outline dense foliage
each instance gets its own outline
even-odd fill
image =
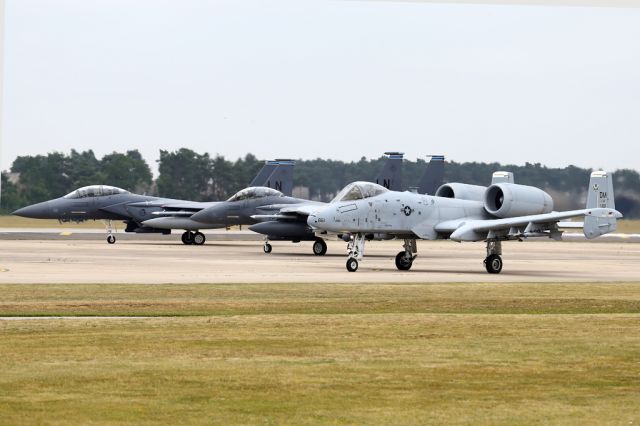
[[[78,187],[99,183],[117,186],[131,191],[168,197],[201,201],[225,199],[248,184],[264,163],[251,154],[231,162],[218,154],[214,157],[184,148],[176,151],[161,150],[158,165],[159,176],[154,182],[148,165],[137,150],[107,154],[101,159],[96,158],[92,150],[79,152],[72,150],[69,155],[56,152],[43,155],[18,157],[12,165],[13,183],[3,172],[1,210],[7,213],[25,205],[61,196]],[[517,183],[538,186],[550,192],[556,202],[556,209],[579,208],[584,205],[590,170],[572,166],[564,168],[548,168],[539,164],[507,165],[496,163],[464,163],[448,162],[445,171],[445,181],[487,185],[494,170],[506,170],[514,172]],[[373,180],[383,166],[384,157],[369,159],[363,158],[356,162],[319,159],[297,161],[294,173],[295,186],[307,188],[311,198],[327,201],[347,183],[357,180]],[[640,217],[640,176],[636,170],[617,170],[615,174],[616,207],[628,217]],[[403,183],[406,188],[417,185],[426,165],[425,160],[405,161],[403,168]]]

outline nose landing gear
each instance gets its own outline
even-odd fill
[[[347,248],[349,257],[346,264],[346,267],[349,272],[353,272],[357,271],[358,267],[358,261],[364,257],[365,235],[361,233],[356,233],[349,242]]]
[[[114,228],[112,220],[109,219],[104,221],[107,233],[107,237],[106,240],[109,244],[113,244],[116,242],[116,238],[113,234],[115,229]]]

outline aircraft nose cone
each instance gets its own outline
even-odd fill
[[[192,215],[191,218],[192,220],[203,223],[207,223],[211,222],[211,219],[215,217],[215,213],[211,211],[211,207],[203,210]]]
[[[327,214],[327,208],[320,209],[309,214],[307,219],[307,223],[311,228],[327,229],[327,222],[326,218]]]
[[[228,208],[224,205],[213,205],[192,215],[191,218],[192,219],[199,222],[208,224],[215,223],[223,223],[227,218]]]
[[[51,218],[50,211],[49,202],[43,202],[35,204],[16,210],[12,214],[14,215],[29,218],[44,219]]]

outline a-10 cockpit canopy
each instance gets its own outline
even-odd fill
[[[364,199],[376,196],[388,191],[388,189],[380,185],[369,182],[353,182],[342,189],[334,198],[331,202],[350,201]]]
[[[227,200],[231,202],[235,201],[239,201],[249,199],[255,199],[270,196],[278,197],[282,197],[285,195],[281,192],[267,187],[250,187],[242,190],[233,195],[233,196]]]
[[[86,186],[73,191],[70,193],[64,196],[64,198],[71,199],[77,199],[91,197],[108,196],[112,195],[125,194],[129,192],[125,190],[120,188],[110,186],[102,185],[93,185],[91,186]]]

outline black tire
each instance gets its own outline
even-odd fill
[[[108,234],[107,239],[108,244],[114,244],[116,241],[116,237],[113,235],[109,235]]]
[[[193,235],[190,231],[186,231],[182,234],[181,239],[184,245],[189,245],[193,244]]]
[[[356,272],[358,268],[358,261],[354,258],[349,258],[346,263],[346,267],[349,272]]]
[[[271,253],[272,249],[272,247],[269,243],[265,243],[263,247],[263,250],[265,254]]]
[[[324,240],[320,238],[317,238],[314,242],[313,247],[312,247],[314,255],[318,256],[322,256],[326,254],[327,250],[327,246]]]
[[[491,274],[498,274],[501,272],[503,265],[503,261],[499,255],[494,254],[488,256],[484,261],[487,272]]]
[[[395,260],[395,263],[398,270],[402,270],[404,271],[409,270],[411,269],[413,260],[407,258],[404,251],[397,253]]]
[[[197,245],[202,245],[205,243],[206,239],[205,235],[204,234],[200,232],[197,232],[193,234],[192,240],[192,244]]]

